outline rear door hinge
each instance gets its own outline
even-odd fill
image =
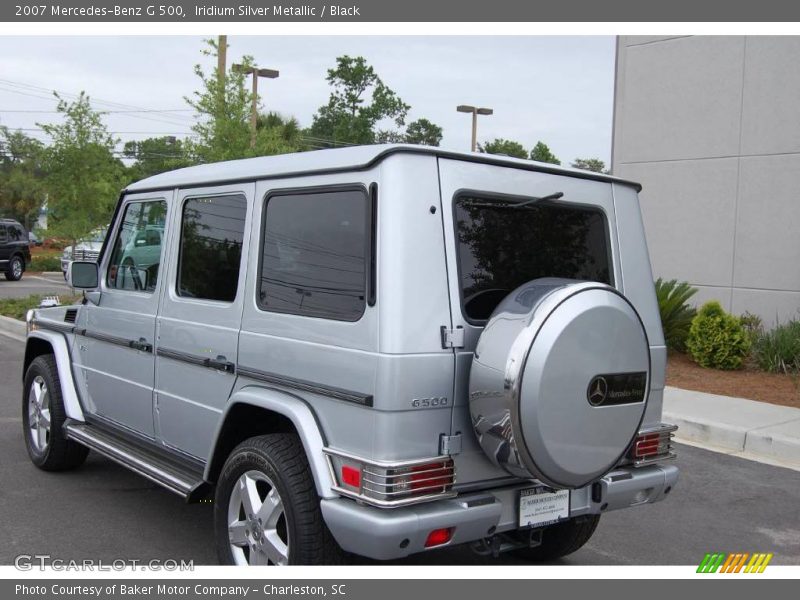
[[[450,348],[463,348],[465,343],[465,332],[463,326],[457,326],[455,329],[444,326],[440,327],[442,347],[445,349]]]
[[[462,447],[462,439],[460,432],[453,435],[440,434],[439,451],[440,455],[451,455],[460,454]]]

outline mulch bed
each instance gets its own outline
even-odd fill
[[[686,355],[671,352],[668,357],[667,376],[667,385],[680,388],[714,394],[750,399],[780,405],[800,408],[800,375],[791,375],[767,373],[748,367],[735,371],[725,371],[700,367]]]

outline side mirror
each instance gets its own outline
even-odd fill
[[[98,288],[99,284],[99,269],[97,263],[86,261],[72,261],[69,266],[67,272],[67,280],[72,288],[91,290]]]

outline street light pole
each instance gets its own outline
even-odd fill
[[[456,107],[458,112],[469,113],[472,115],[472,126],[471,147],[471,151],[474,152],[477,150],[477,115],[493,115],[493,109],[489,108],[479,108],[469,105],[460,105]]]
[[[273,79],[279,77],[279,70],[252,67],[246,68],[241,64],[233,64],[231,69],[235,72],[240,73],[252,74],[253,78],[252,85],[252,94],[251,119],[250,125],[251,131],[251,147],[255,147],[256,143],[258,108],[258,77],[263,77]]]

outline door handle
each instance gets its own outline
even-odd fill
[[[226,357],[222,355],[218,355],[216,359],[206,358],[204,361],[204,366],[222,371],[233,374],[236,370],[235,365],[233,362],[228,361]]]
[[[153,352],[153,346],[142,337],[137,340],[132,340],[129,344],[131,348],[141,351],[146,352]]]

